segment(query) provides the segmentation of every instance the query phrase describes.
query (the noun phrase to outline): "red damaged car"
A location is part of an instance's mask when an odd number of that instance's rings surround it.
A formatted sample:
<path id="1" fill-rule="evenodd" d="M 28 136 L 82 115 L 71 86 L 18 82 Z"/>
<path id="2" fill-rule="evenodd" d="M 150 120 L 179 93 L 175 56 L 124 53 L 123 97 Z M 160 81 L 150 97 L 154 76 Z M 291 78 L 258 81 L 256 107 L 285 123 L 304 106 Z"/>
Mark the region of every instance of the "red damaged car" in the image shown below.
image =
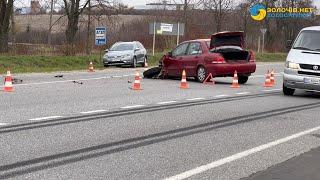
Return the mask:
<path id="1" fill-rule="evenodd" d="M 250 75 L 255 72 L 256 68 L 255 58 L 253 52 L 244 49 L 244 37 L 243 32 L 219 32 L 211 36 L 211 39 L 202 39 L 187 41 L 180 44 L 174 49 L 163 57 L 160 62 L 161 72 L 161 76 L 166 77 L 181 77 L 183 69 L 185 69 L 188 77 L 195 77 L 199 82 L 203 82 L 210 72 L 215 77 L 226 77 L 234 75 L 236 69 L 238 73 L 239 83 L 243 84 L 247 82 Z"/>

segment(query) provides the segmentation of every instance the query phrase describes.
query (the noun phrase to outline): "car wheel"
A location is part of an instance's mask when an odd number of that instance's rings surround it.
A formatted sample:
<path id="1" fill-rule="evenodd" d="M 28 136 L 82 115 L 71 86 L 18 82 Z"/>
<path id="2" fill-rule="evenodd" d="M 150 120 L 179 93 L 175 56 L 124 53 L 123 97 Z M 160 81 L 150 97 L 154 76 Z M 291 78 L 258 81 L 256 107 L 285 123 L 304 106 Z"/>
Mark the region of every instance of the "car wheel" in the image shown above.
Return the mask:
<path id="1" fill-rule="evenodd" d="M 133 59 L 133 61 L 131 67 L 134 68 L 138 67 L 137 66 L 137 60 L 135 56 Z"/>
<path id="2" fill-rule="evenodd" d="M 292 96 L 294 94 L 295 90 L 296 89 L 292 89 L 287 87 L 283 84 L 283 94 L 288 96 Z"/>
<path id="3" fill-rule="evenodd" d="M 143 64 L 142 62 L 142 67 L 146 67 L 147 59 L 146 55 L 144 58 Z"/>
<path id="4" fill-rule="evenodd" d="M 248 80 L 249 76 L 239 76 L 238 80 L 239 84 L 245 84 Z"/>
<path id="5" fill-rule="evenodd" d="M 205 78 L 206 80 L 206 71 L 205 67 L 201 66 L 199 66 L 197 70 L 197 76 L 196 77 L 197 81 L 202 82 L 200 83 L 204 82 Z"/>
<path id="6" fill-rule="evenodd" d="M 105 64 L 104 63 L 104 67 L 109 67 L 109 65 Z"/>

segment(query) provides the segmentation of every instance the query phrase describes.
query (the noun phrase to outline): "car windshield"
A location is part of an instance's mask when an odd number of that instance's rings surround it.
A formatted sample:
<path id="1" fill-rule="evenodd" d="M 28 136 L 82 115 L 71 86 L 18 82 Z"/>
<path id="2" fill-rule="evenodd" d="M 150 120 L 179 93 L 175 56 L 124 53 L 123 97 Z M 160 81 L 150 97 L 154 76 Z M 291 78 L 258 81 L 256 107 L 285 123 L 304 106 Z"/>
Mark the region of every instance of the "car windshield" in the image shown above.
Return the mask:
<path id="1" fill-rule="evenodd" d="M 120 43 L 122 44 L 117 44 L 113 45 L 110 49 L 110 51 L 125 51 L 132 50 L 134 49 L 134 45 L 133 44 L 125 43 Z"/>
<path id="2" fill-rule="evenodd" d="M 311 31 L 307 30 L 309 31 L 302 31 L 298 37 L 293 47 L 293 49 L 309 50 L 312 51 L 320 51 L 320 31 Z"/>

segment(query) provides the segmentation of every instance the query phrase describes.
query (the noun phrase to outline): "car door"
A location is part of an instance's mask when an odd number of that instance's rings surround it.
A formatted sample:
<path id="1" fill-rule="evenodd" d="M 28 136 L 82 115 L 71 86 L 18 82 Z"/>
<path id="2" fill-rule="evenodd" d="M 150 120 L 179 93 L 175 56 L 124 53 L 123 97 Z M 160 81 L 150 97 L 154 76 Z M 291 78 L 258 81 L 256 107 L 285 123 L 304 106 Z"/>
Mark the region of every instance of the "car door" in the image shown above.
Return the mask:
<path id="1" fill-rule="evenodd" d="M 137 47 L 141 50 L 139 50 L 138 58 L 138 62 L 144 62 L 144 58 L 146 53 L 146 51 L 142 44 L 138 42 L 136 43 Z"/>
<path id="2" fill-rule="evenodd" d="M 191 42 L 188 47 L 187 52 L 186 58 L 185 56 L 183 59 L 182 64 L 182 68 L 186 69 L 187 75 L 190 76 L 195 76 L 196 74 L 196 69 L 198 64 L 202 57 L 201 55 L 203 52 L 201 47 L 201 43 L 199 42 Z"/>
<path id="3" fill-rule="evenodd" d="M 172 51 L 172 56 L 165 59 L 163 63 L 166 68 L 168 75 L 173 76 L 177 76 L 177 77 L 181 76 L 182 69 L 182 65 L 183 57 L 184 59 L 186 57 L 186 53 L 189 43 L 183 43 L 179 45 Z"/>
<path id="4" fill-rule="evenodd" d="M 142 50 L 138 45 L 137 43 L 134 43 L 135 55 L 137 59 L 138 64 L 139 63 L 143 60 L 141 60 L 142 58 L 141 54 L 142 56 Z"/>

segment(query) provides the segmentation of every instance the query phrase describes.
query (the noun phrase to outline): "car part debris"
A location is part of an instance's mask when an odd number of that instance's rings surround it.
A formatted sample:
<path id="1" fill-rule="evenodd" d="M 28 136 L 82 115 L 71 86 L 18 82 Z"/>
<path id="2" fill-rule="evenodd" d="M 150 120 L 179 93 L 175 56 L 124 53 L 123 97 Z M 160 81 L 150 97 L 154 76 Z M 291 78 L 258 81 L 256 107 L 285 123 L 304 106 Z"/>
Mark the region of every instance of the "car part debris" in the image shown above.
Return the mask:
<path id="1" fill-rule="evenodd" d="M 154 78 L 158 78 L 161 72 L 161 69 L 163 68 L 158 67 L 155 67 L 151 68 L 143 72 L 144 79 L 145 78 L 151 79 Z"/>
<path id="2" fill-rule="evenodd" d="M 64 76 L 62 75 L 55 75 L 54 77 L 58 78 L 62 78 Z"/>
<path id="3" fill-rule="evenodd" d="M 73 81 L 73 83 L 79 84 L 83 84 L 83 82 L 77 81 Z"/>
<path id="4" fill-rule="evenodd" d="M 20 84 L 24 81 L 21 79 L 13 78 L 12 80 L 12 84 Z"/>

